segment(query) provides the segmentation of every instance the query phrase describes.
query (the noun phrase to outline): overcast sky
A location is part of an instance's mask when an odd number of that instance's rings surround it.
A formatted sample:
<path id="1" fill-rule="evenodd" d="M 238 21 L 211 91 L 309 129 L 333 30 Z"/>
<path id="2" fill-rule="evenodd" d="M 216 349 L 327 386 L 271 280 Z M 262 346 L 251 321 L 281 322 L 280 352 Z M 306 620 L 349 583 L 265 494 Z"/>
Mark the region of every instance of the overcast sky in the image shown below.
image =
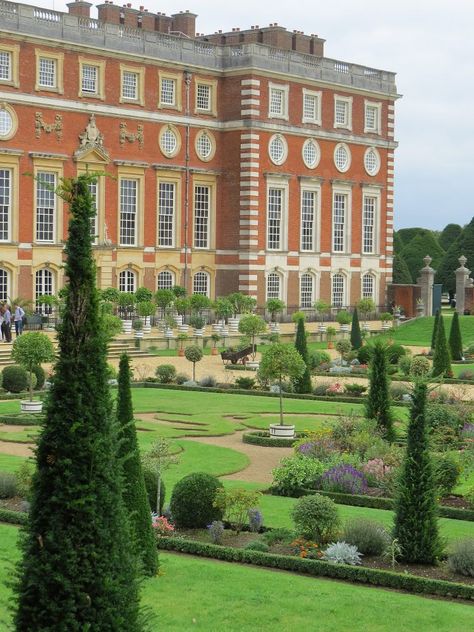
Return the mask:
<path id="1" fill-rule="evenodd" d="M 238 0 L 229 3 L 218 0 L 180 0 L 147 0 L 134 0 L 133 9 L 142 4 L 150 11 L 169 14 L 188 9 L 198 14 L 197 32 L 211 33 L 219 29 L 226 31 L 236 27 L 244 29 L 257 24 L 262 27 L 275 22 L 290 29 L 304 30 L 307 34 L 315 33 L 326 40 L 325 53 L 328 57 L 397 72 L 397 91 L 404 96 L 396 104 L 396 139 L 400 145 L 395 154 L 395 228 L 421 226 L 438 230 L 452 222 L 467 224 L 474 214 L 474 204 L 468 184 L 474 177 L 473 141 L 474 129 L 474 0 L 341 0 L 335 1 L 297 0 L 274 0 L 270 1 Z M 66 11 L 66 2 L 59 0 L 31 0 L 25 3 Z"/>

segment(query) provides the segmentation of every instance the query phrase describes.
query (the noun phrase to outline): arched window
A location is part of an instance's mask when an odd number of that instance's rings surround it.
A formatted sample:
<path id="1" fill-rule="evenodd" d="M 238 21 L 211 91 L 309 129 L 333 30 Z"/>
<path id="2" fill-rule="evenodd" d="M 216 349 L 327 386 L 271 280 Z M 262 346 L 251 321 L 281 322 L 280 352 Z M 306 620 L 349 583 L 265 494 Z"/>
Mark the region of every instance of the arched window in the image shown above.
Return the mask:
<path id="1" fill-rule="evenodd" d="M 36 272 L 35 279 L 35 298 L 37 302 L 38 297 L 54 295 L 54 279 L 53 272 L 48 269 L 41 269 Z M 36 311 L 44 314 L 48 314 L 52 313 L 52 307 L 43 303 L 36 303 Z"/>
<path id="2" fill-rule="evenodd" d="M 345 300 L 345 277 L 341 274 L 333 274 L 332 281 L 332 306 L 337 307 L 343 307 Z"/>
<path id="3" fill-rule="evenodd" d="M 197 272 L 193 278 L 193 293 L 203 295 L 209 297 L 209 277 L 208 273 L 204 272 Z"/>
<path id="4" fill-rule="evenodd" d="M 374 275 L 370 273 L 365 273 L 362 278 L 362 298 L 366 299 L 367 298 L 374 300 L 375 298 L 375 282 Z"/>
<path id="5" fill-rule="evenodd" d="M 267 299 L 281 299 L 281 278 L 279 274 L 275 273 L 270 273 L 267 278 Z"/>
<path id="6" fill-rule="evenodd" d="M 314 279 L 313 275 L 309 273 L 306 273 L 301 276 L 300 281 L 300 307 L 305 308 L 311 308 L 313 304 L 314 300 Z"/>
<path id="7" fill-rule="evenodd" d="M 157 289 L 171 289 L 174 285 L 174 276 L 172 272 L 168 271 L 163 271 L 158 274 L 157 279 Z"/>
<path id="8" fill-rule="evenodd" d="M 136 273 L 132 270 L 128 269 L 123 271 L 119 275 L 119 291 L 124 292 L 134 293 L 136 290 Z"/>
<path id="9" fill-rule="evenodd" d="M 8 285 L 9 278 L 8 273 L 5 269 L 0 269 L 0 301 L 7 301 L 10 293 L 9 290 L 9 283 Z"/>

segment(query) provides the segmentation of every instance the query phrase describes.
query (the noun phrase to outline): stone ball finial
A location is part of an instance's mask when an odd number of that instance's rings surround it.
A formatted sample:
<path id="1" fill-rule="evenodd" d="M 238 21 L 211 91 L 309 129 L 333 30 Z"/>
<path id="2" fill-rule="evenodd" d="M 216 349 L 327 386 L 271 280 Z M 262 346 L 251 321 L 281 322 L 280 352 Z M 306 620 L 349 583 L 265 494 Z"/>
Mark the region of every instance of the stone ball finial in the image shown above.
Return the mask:
<path id="1" fill-rule="evenodd" d="M 460 256 L 458 260 L 460 264 L 461 267 L 465 267 L 466 261 L 467 263 L 467 258 L 463 255 Z"/>
<path id="2" fill-rule="evenodd" d="M 428 255 L 426 255 L 423 260 L 425 267 L 430 267 L 431 261 L 432 263 L 432 258 Z"/>

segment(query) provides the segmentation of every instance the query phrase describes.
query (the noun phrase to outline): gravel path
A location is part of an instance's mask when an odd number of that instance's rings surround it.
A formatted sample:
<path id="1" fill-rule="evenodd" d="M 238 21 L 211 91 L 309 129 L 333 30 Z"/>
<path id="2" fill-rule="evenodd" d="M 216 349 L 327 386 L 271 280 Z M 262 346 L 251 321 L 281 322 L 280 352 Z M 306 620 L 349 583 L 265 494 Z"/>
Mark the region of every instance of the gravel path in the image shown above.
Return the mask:
<path id="1" fill-rule="evenodd" d="M 0 453 L 12 455 L 17 456 L 23 456 L 28 457 L 33 454 L 33 446 L 29 444 L 23 444 L 11 442 L 0 441 Z"/>

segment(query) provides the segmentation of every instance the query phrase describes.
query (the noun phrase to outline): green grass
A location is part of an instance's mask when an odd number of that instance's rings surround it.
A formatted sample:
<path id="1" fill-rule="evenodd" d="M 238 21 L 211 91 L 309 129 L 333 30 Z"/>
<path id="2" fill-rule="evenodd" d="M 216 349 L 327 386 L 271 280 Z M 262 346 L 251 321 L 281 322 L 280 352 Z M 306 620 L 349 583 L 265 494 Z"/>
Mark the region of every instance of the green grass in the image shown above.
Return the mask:
<path id="1" fill-rule="evenodd" d="M 160 554 L 161 576 L 143 582 L 142 603 L 152 611 L 155 617 L 151 624 L 151 629 L 172 631 L 201 630 L 208 632 L 235 632 L 250 629 L 262 631 L 316 629 L 321 632 L 411 632 L 415 630 L 436 630 L 440 632 L 453 632 L 470 629 L 472 625 L 472 605 L 427 599 L 422 597 L 280 572 L 166 553 Z M 11 578 L 14 563 L 18 558 L 17 542 L 18 529 L 10 525 L 0 525 L 0 630 L 13 629 L 8 608 L 11 603 L 11 590 L 5 582 Z"/>
<path id="2" fill-rule="evenodd" d="M 17 456 L 1 453 L 0 454 L 0 471 L 15 472 L 28 457 Z"/>
<path id="3" fill-rule="evenodd" d="M 390 336 L 396 342 L 403 345 L 412 346 L 421 346 L 429 349 L 431 342 L 432 333 L 434 322 L 434 316 L 413 319 L 390 331 Z M 470 342 L 474 342 L 474 317 L 470 316 L 459 316 L 463 346 L 466 347 Z M 447 315 L 443 313 L 443 317 L 447 338 L 449 338 L 450 326 L 451 328 L 452 315 Z M 382 337 L 388 337 L 387 335 Z"/>
<path id="4" fill-rule="evenodd" d="M 0 414 L 20 413 L 20 400 L 0 400 Z"/>

